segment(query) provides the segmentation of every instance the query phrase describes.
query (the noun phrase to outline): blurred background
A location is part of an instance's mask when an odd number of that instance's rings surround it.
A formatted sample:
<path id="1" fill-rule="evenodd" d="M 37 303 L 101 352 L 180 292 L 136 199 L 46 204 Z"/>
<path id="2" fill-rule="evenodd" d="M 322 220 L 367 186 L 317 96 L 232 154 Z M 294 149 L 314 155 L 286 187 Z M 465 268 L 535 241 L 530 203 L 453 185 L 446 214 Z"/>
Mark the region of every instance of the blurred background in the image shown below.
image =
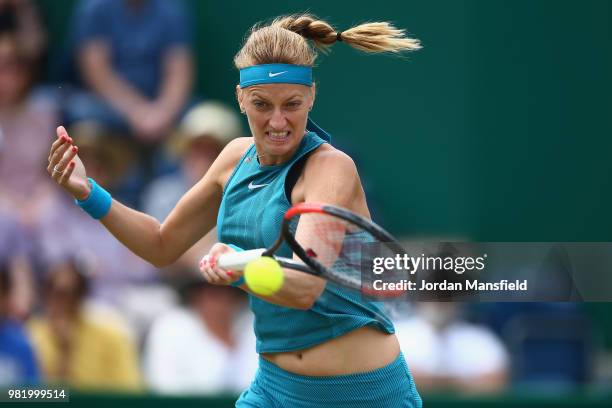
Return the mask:
<path id="1" fill-rule="evenodd" d="M 238 75 L 231 61 L 251 25 L 278 15 L 307 10 L 343 29 L 364 21 L 389 20 L 423 42 L 423 51 L 403 57 L 364 55 L 338 43 L 329 56 L 320 55 L 315 73 L 319 95 L 311 116 L 334 136 L 334 144 L 349 153 L 358 165 L 375 221 L 405 239 L 471 239 L 481 241 L 612 241 L 610 174 L 612 87 L 612 3 L 606 0 L 447 0 L 383 2 L 291 2 L 290 6 L 271 2 L 148 0 L 0 0 L 0 388 L 22 384 L 66 384 L 72 391 L 72 401 L 93 407 L 113 403 L 229 407 L 253 377 L 257 364 L 251 320 L 244 296 L 236 289 L 208 286 L 197 277 L 197 262 L 215 240 L 213 231 L 169 269 L 157 270 L 134 256 L 51 184 L 45 171 L 48 151 L 59 123 L 67 127 L 91 176 L 122 202 L 163 220 L 182 194 L 201 177 L 225 144 L 234 137 L 249 135 L 245 120 L 238 114 L 234 96 Z M 427 406 L 612 406 L 612 305 L 605 303 L 428 303 L 396 310 L 397 335 Z"/>

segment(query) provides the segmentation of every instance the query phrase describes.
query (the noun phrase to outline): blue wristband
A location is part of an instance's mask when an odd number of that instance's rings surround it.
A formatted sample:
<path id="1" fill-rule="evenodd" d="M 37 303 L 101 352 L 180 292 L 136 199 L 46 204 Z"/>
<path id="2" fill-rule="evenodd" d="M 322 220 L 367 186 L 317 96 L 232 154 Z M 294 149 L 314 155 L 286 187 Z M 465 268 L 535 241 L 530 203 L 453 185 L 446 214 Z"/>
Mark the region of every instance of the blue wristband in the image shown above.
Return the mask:
<path id="1" fill-rule="evenodd" d="M 231 286 L 236 287 L 238 287 L 244 284 L 245 283 L 245 279 L 243 274 L 239 279 L 231 284 Z M 245 250 L 233 244 L 229 244 L 227 245 L 236 251 L 237 252 L 241 252 Z"/>
<path id="2" fill-rule="evenodd" d="M 110 194 L 96 183 L 92 178 L 87 178 L 90 184 L 92 189 L 88 197 L 84 200 L 75 199 L 75 203 L 78 205 L 93 218 L 98 220 L 104 217 L 110 210 L 112 203 L 112 198 Z"/>

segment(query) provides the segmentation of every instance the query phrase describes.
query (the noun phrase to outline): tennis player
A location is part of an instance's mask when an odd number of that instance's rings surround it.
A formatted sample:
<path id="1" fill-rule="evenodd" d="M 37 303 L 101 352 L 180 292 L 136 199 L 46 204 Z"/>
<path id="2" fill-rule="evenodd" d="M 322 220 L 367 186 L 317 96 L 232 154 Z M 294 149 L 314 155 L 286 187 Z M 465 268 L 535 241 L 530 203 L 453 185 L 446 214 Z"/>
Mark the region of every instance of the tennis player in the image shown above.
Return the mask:
<path id="1" fill-rule="evenodd" d="M 53 179 L 75 197 L 78 205 L 103 223 L 112 234 L 135 253 L 158 267 L 169 265 L 216 225 L 219 240 L 200 266 L 205 279 L 214 284 L 232 284 L 248 292 L 240 271 L 227 271 L 215 264 L 220 254 L 238 250 L 268 247 L 277 237 L 284 212 L 292 205 L 302 202 L 322 202 L 347 208 L 365 217 L 370 216 L 357 169 L 349 156 L 331 146 L 329 135 L 308 118 L 315 100 L 316 88 L 312 78 L 312 69 L 316 56 L 315 46 L 324 49 L 339 41 L 366 52 L 396 52 L 418 50 L 419 41 L 404 37 L 404 32 L 385 22 L 363 24 L 342 32 L 311 15 L 303 14 L 277 18 L 267 25 L 254 27 L 234 61 L 240 72 L 240 82 L 236 89 L 239 107 L 247 116 L 253 137 L 237 139 L 229 143 L 206 174 L 179 202 L 163 224 L 148 215 L 130 209 L 116 201 L 93 180 L 87 178 L 76 148 L 63 127 L 58 128 L 58 138 L 52 145 L 47 169 Z M 379 307 L 317 277 L 287 269 L 283 286 L 276 294 L 267 297 L 250 294 L 250 304 L 254 313 L 260 368 L 250 388 L 239 397 L 236 407 L 421 407 L 421 400 L 398 344 L 391 321 L 386 317 L 381 321 Z"/>

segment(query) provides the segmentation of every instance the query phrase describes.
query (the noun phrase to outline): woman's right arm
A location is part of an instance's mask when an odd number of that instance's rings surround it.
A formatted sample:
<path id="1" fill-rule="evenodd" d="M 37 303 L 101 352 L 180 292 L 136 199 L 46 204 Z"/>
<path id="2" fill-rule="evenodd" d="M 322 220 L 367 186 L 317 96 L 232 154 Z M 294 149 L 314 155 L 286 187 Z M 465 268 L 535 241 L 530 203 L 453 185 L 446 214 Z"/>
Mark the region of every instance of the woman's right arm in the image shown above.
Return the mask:
<path id="1" fill-rule="evenodd" d="M 182 197 L 162 225 L 153 217 L 129 208 L 114 199 L 107 214 L 99 220 L 117 239 L 138 256 L 158 267 L 165 266 L 172 263 L 211 229 L 215 226 L 217 213 L 220 205 L 223 185 L 244 151 L 245 139 L 239 139 L 228 145 L 215 161 L 204 177 Z M 72 145 L 72 141 L 63 127 L 59 127 L 57 131 L 58 138 L 52 145 L 47 170 L 54 180 L 73 196 L 82 200 L 88 197 L 91 191 L 84 167 L 78 156 L 78 148 Z M 54 171 L 56 165 L 59 172 Z"/>

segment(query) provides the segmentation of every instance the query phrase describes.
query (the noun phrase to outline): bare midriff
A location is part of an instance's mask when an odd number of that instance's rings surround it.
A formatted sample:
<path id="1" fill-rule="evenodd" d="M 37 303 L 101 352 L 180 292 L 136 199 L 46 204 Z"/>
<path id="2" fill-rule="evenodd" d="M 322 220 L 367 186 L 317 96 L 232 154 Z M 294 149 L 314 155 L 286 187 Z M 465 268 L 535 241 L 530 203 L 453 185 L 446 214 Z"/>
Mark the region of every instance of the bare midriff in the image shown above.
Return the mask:
<path id="1" fill-rule="evenodd" d="M 283 369 L 296 374 L 308 376 L 329 376 L 359 373 L 370 371 L 386 366 L 396 359 L 400 351 L 399 345 L 395 335 L 386 333 L 376 329 L 366 326 L 307 349 L 277 353 L 263 353 L 262 357 Z"/>

